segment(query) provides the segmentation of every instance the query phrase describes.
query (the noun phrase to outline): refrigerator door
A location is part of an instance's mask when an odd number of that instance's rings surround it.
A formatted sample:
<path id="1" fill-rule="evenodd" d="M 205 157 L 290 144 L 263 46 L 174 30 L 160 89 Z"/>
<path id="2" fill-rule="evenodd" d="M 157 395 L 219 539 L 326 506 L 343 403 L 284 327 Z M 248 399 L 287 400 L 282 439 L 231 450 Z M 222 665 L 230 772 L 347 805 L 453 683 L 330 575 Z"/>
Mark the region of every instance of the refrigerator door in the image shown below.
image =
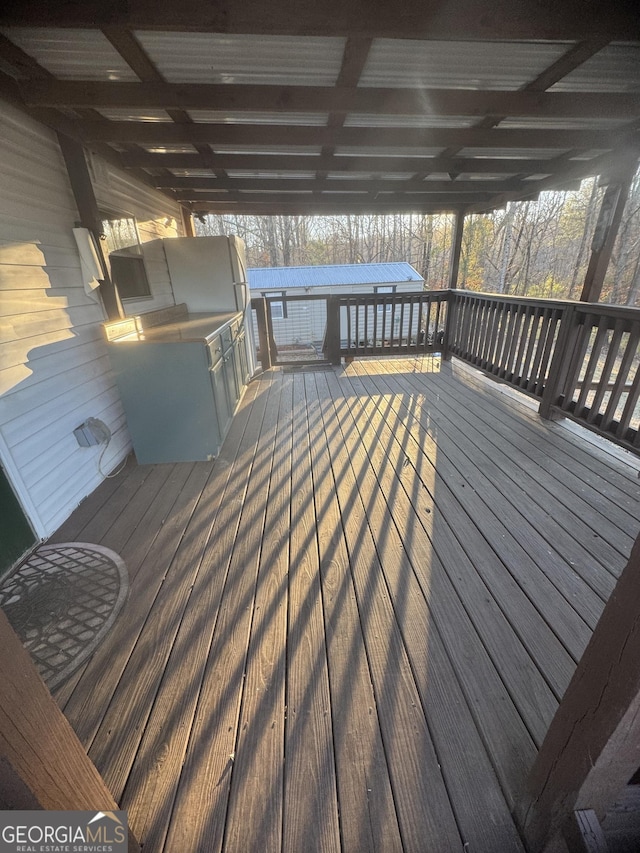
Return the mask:
<path id="1" fill-rule="evenodd" d="M 202 237 L 171 238 L 163 240 L 174 296 L 176 303 L 186 302 L 190 312 L 237 311 L 237 305 L 232 257 L 236 254 L 236 249 L 225 235 L 224 236 Z"/>
<path id="2" fill-rule="evenodd" d="M 230 235 L 229 239 L 230 258 L 234 283 L 247 283 L 246 260 L 245 245 L 242 239 L 235 235 Z"/>

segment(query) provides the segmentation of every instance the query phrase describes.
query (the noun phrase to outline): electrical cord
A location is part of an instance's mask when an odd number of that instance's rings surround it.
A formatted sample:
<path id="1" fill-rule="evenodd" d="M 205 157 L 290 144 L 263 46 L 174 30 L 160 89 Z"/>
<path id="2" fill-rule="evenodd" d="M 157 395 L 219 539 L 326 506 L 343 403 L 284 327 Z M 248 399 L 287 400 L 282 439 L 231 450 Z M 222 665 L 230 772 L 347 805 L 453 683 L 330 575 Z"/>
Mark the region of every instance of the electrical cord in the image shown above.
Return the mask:
<path id="1" fill-rule="evenodd" d="M 111 442 L 111 435 L 110 432 L 98 459 L 98 470 L 101 475 L 107 479 L 116 477 L 123 471 L 127 463 L 128 456 L 126 456 L 121 465 L 114 471 L 109 474 L 104 472 L 101 466 L 104 455 Z"/>

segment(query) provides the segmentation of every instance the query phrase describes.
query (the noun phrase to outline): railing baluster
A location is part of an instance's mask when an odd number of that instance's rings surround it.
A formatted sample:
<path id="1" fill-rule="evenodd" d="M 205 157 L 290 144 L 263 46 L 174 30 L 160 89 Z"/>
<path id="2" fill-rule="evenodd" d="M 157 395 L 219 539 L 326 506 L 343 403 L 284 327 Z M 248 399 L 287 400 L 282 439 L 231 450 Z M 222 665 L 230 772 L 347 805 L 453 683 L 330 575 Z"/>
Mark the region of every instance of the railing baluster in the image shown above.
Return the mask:
<path id="1" fill-rule="evenodd" d="M 521 335 L 517 353 L 514 364 L 513 382 L 520 387 L 523 373 L 523 362 L 527 346 L 532 319 L 532 314 L 531 307 L 527 306 L 524 316 L 521 331 Z"/>
<path id="2" fill-rule="evenodd" d="M 622 439 L 626 438 L 626 435 L 630 427 L 632 419 L 634 419 L 635 412 L 640 394 L 640 366 L 636 361 L 636 369 L 634 379 L 629 388 L 627 398 L 619 424 L 617 431 L 617 436 Z M 636 423 L 635 429 L 635 435 L 633 440 L 634 446 L 638 446 L 636 441 L 640 432 Z"/>
<path id="3" fill-rule="evenodd" d="M 549 320 L 546 326 L 546 338 L 543 351 L 541 347 L 542 357 L 536 370 L 535 383 L 528 389 L 533 393 L 540 397 L 542 396 L 547 379 L 548 371 L 554 345 L 557 340 L 557 334 L 559 330 L 559 325 L 562 315 L 562 309 L 555 308 L 550 310 L 549 315 Z"/>
<path id="4" fill-rule="evenodd" d="M 508 305 L 504 302 L 499 302 L 499 314 L 496 326 L 495 343 L 491 353 L 492 371 L 493 375 L 498 375 L 502 365 L 502 357 L 505 337 L 505 333 L 508 319 Z"/>
<path id="5" fill-rule="evenodd" d="M 633 361 L 637 357 L 638 345 L 638 341 L 640 337 L 640 328 L 637 323 L 629 333 L 619 369 L 601 424 L 601 429 L 612 433 L 616 413 L 622 393 L 626 384 L 627 377 Z"/>
<path id="6" fill-rule="evenodd" d="M 582 383 L 582 387 L 575 405 L 574 414 L 578 417 L 582 417 L 586 406 L 591 384 L 598 364 L 605 336 L 608 329 L 608 317 L 602 316 L 599 321 L 595 338 Z"/>
<path id="7" fill-rule="evenodd" d="M 522 327 L 524 320 L 526 306 L 521 304 L 517 308 L 516 315 L 514 319 L 513 329 L 507 358 L 505 364 L 505 380 L 510 381 L 514 376 L 514 362 L 520 337 L 522 332 Z"/>
<path id="8" fill-rule="evenodd" d="M 570 359 L 568 368 L 566 370 L 562 384 L 564 398 L 561 405 L 563 410 L 568 411 L 572 405 L 574 393 L 577 387 L 580 373 L 591 334 L 592 324 L 592 319 L 591 315 L 583 315 L 578 314 L 578 322 L 574 332 L 573 350 Z M 580 321 L 582 315 L 582 322 Z"/>
<path id="9" fill-rule="evenodd" d="M 407 340 L 408 346 L 411 346 L 414 335 L 413 328 L 414 306 L 414 302 L 412 298 L 409 304 L 409 319 Z M 417 334 L 415 338 L 417 344 Z"/>
<path id="10" fill-rule="evenodd" d="M 441 311 L 443 304 L 442 300 L 437 300 L 434 305 L 433 309 L 435 314 L 434 335 L 433 345 L 435 349 L 442 346 L 438 344 L 438 340 L 440 332 L 441 316 Z"/>
<path id="11" fill-rule="evenodd" d="M 428 333 L 428 329 L 423 328 L 423 319 L 424 297 L 424 293 L 419 300 L 418 317 L 418 350 L 424 353 L 426 349 Z"/>
<path id="12" fill-rule="evenodd" d="M 520 387 L 527 388 L 530 378 L 531 364 L 539 334 L 541 311 L 539 307 L 534 307 L 531 313 L 531 322 L 528 331 L 528 338 L 526 350 L 520 374 Z"/>
<path id="13" fill-rule="evenodd" d="M 624 322 L 619 319 L 615 323 L 612 335 L 608 345 L 608 350 L 607 354 L 593 402 L 587 417 L 587 422 L 591 424 L 595 423 L 600 411 L 604 398 L 609 386 L 613 384 L 611 378 L 619 352 L 621 342 L 624 331 Z"/>

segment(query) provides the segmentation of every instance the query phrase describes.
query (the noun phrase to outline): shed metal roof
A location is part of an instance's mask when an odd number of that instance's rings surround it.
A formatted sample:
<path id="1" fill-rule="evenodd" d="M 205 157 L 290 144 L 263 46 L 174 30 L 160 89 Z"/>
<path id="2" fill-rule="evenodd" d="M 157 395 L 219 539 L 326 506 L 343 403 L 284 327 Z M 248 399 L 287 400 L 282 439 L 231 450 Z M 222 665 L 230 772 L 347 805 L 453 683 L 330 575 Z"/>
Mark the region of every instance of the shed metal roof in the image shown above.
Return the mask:
<path id="1" fill-rule="evenodd" d="M 247 270 L 250 288 L 257 291 L 286 290 L 300 288 L 352 285 L 366 285 L 393 284 L 411 282 L 423 283 L 423 278 L 408 262 L 372 263 L 264 268 L 251 268 Z"/>

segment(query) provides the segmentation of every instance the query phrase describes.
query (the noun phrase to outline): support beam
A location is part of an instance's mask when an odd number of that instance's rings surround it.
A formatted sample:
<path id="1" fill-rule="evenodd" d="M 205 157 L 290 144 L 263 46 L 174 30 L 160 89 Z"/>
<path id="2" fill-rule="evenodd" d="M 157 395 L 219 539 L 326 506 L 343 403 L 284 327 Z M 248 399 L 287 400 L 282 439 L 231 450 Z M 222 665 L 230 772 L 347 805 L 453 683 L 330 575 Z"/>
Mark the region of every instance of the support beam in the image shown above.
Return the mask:
<path id="1" fill-rule="evenodd" d="M 328 36 L 362 35 L 370 37 L 452 39 L 510 39 L 575 41 L 592 37 L 594 32 L 609 40 L 628 40 L 637 29 L 637 6 L 633 3 L 620 0 L 607 4 L 571 0 L 550 4 L 532 3 L 528 0 L 486 0 L 482 3 L 471 3 L 465 0 L 435 0 L 429 3 L 411 3 L 400 6 L 383 0 L 299 0 L 292 15 L 291 0 L 242 0 L 218 0 L 213 4 L 195 0 L 182 0 L 178 3 L 161 0 L 152 4 L 143 0 L 109 4 L 99 0 L 71 0 L 61 3 L 50 0 L 31 0 L 27 3 L 7 2 L 0 14 L 0 21 L 6 25 L 81 27 L 122 26 L 134 29 L 174 31 L 180 30 L 223 33 Z"/>
<path id="2" fill-rule="evenodd" d="M 452 243 L 449 267 L 449 280 L 448 285 L 449 289 L 456 289 L 457 285 L 461 252 L 465 216 L 464 211 L 460 211 L 455 214 L 452 238 Z"/>
<path id="3" fill-rule="evenodd" d="M 3 794 L 20 807 L 56 810 L 88 810 L 113 811 L 119 808 L 68 722 L 53 699 L 3 612 L 0 611 L 0 748 L 0 780 L 10 786 L 10 790 L 3 789 Z M 128 853 L 139 853 L 139 846 L 130 832 Z"/>
<path id="4" fill-rule="evenodd" d="M 602 157 L 593 160 L 559 164 L 542 159 L 441 157 L 365 156 L 347 156 L 337 155 L 334 159 L 315 154 L 294 156 L 277 154 L 232 154 L 224 152 L 216 155 L 216 163 L 229 170 L 266 171 L 313 171 L 330 167 L 332 171 L 348 173 L 355 172 L 407 172 L 416 171 L 416 167 L 427 172 L 487 174 L 503 173 L 540 174 L 555 176 L 566 173 L 570 164 L 573 168 L 579 167 L 582 173 L 595 174 Z M 183 169 L 204 169 L 209 165 L 203 157 L 194 153 L 153 153 L 140 150 L 123 152 L 119 157 L 123 168 L 140 167 L 154 169 L 170 168 Z M 589 163 L 595 171 L 588 172 Z"/>
<path id="5" fill-rule="evenodd" d="M 551 118 L 609 118 L 629 121 L 640 115 L 640 94 L 627 92 L 593 93 L 522 91 L 513 92 L 487 90 L 357 87 L 357 79 L 366 59 L 369 41 L 355 40 L 358 50 L 349 42 L 342 71 L 335 86 L 278 86 L 274 85 L 193 83 L 189 85 L 165 82 L 161 77 L 153 83 L 150 78 L 152 65 L 132 35 L 128 33 L 127 50 L 121 34 L 116 42 L 114 31 L 107 29 L 105 33 L 144 82 L 111 82 L 88 80 L 60 80 L 44 77 L 20 82 L 20 89 L 26 105 L 47 107 L 83 107 L 145 109 L 170 109 L 289 112 L 356 112 L 397 116 L 424 115 L 426 110 L 433 115 L 484 117 L 488 115 Z"/>
<path id="6" fill-rule="evenodd" d="M 630 173 L 620 182 L 607 186 L 602 202 L 591 248 L 591 255 L 586 274 L 580 301 L 591 302 L 598 302 L 600 298 L 604 281 L 615 243 L 623 213 L 634 173 Z"/>
<path id="7" fill-rule="evenodd" d="M 184 144 L 321 146 L 325 145 L 366 146 L 373 149 L 391 147 L 454 147 L 521 148 L 594 149 L 613 150 L 620 144 L 620 134 L 607 130 L 483 128 L 426 128 L 386 127 L 376 128 L 374 135 L 368 127 L 330 127 L 211 123 L 173 124 L 166 122 L 125 121 L 83 121 L 78 123 L 78 131 L 84 142 L 108 142 L 154 144 Z M 637 144 L 640 135 L 634 127 L 629 133 L 630 142 Z"/>
<path id="8" fill-rule="evenodd" d="M 184 236 L 191 237 L 195 237 L 193 218 L 191 210 L 183 205 L 180 206 Z"/>
<path id="9" fill-rule="evenodd" d="M 102 233 L 102 223 L 87 164 L 84 148 L 80 143 L 58 132 L 58 140 L 65 162 L 71 186 L 78 210 L 81 225 L 89 230 L 95 237 L 96 246 L 104 273 L 104 277 L 100 283 L 100 293 L 109 320 L 119 319 L 125 315 L 117 289 L 109 275 L 107 261 L 100 238 Z"/>
<path id="10" fill-rule="evenodd" d="M 566 821 L 575 809 L 593 809 L 600 818 L 640 765 L 640 620 L 637 604 L 640 593 L 640 535 L 635 543 L 628 563 L 618 581 L 549 728 L 527 783 L 525 796 L 516 808 L 516 815 L 530 853 L 540 853 L 562 832 Z"/>

